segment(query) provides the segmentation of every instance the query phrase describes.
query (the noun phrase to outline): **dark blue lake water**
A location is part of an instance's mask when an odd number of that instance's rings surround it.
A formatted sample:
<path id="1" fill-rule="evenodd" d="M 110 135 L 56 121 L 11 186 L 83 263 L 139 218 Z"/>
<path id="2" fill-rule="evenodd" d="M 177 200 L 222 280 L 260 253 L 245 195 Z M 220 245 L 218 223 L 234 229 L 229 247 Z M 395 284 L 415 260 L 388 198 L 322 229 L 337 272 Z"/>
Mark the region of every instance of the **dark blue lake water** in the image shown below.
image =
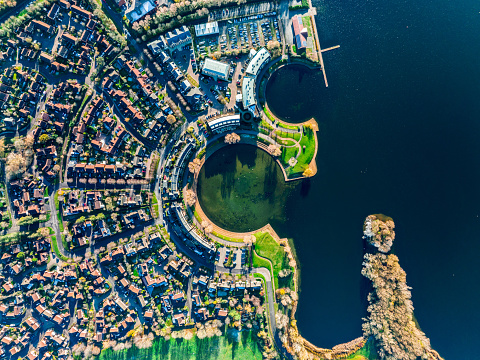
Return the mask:
<path id="1" fill-rule="evenodd" d="M 361 236 L 364 217 L 373 213 L 383 213 L 392 216 L 397 226 L 394 250 L 407 274 L 407 280 L 412 289 L 416 318 L 438 352 L 447 359 L 474 359 L 478 354 L 475 348 L 480 338 L 480 274 L 478 257 L 480 246 L 480 2 L 471 0 L 458 1 L 440 0 L 395 1 L 313 0 L 318 9 L 317 24 L 323 49 L 340 43 L 342 48 L 323 54 L 330 88 L 324 88 L 323 76 L 296 67 L 283 69 L 267 86 L 267 102 L 274 113 L 292 121 L 315 117 L 319 124 L 318 174 L 312 179 L 289 187 L 279 205 L 283 212 L 274 211 L 268 220 L 282 236 L 293 237 L 301 266 L 301 291 L 297 318 L 300 331 L 309 340 L 319 346 L 328 347 L 361 336 L 361 318 L 365 313 L 365 286 L 360 274 L 363 251 Z M 294 107 L 286 100 L 294 99 Z"/>

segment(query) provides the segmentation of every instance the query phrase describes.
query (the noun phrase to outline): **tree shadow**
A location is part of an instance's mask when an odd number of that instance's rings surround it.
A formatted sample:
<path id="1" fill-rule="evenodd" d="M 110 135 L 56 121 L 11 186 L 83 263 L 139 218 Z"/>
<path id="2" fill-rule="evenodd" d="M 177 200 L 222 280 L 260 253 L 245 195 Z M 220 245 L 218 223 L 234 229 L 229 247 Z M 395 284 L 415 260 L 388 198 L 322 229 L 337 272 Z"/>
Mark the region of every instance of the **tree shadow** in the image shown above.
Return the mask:
<path id="1" fill-rule="evenodd" d="M 311 179 L 309 178 L 305 179 L 304 178 L 301 182 L 300 194 L 302 198 L 303 198 L 307 197 L 311 187 Z"/>

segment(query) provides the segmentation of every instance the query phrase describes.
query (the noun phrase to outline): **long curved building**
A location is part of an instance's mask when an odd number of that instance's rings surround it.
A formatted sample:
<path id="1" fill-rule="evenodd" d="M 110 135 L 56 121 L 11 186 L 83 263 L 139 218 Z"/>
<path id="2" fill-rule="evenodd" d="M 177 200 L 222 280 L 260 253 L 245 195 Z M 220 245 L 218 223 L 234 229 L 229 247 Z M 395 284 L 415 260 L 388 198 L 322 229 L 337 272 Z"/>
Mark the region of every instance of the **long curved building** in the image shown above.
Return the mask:
<path id="1" fill-rule="evenodd" d="M 255 114 L 257 109 L 256 94 L 255 95 L 256 88 L 256 84 L 258 75 L 263 68 L 268 64 L 271 58 L 270 54 L 266 48 L 262 48 L 257 52 L 250 61 L 248 65 L 243 79 L 242 88 L 242 98 L 243 108 L 249 111 L 253 114 Z"/>

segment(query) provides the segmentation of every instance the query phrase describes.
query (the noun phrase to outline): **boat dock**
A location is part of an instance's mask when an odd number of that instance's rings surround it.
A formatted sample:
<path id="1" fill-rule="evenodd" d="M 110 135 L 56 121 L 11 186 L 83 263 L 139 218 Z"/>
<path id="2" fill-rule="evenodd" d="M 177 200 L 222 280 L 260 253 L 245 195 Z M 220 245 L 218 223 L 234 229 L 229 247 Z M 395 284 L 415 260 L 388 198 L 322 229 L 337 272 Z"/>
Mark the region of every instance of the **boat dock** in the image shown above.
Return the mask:
<path id="1" fill-rule="evenodd" d="M 340 45 L 338 45 L 324 49 L 321 49 L 320 41 L 319 39 L 317 27 L 315 19 L 315 15 L 317 14 L 316 9 L 316 8 L 312 6 L 312 4 L 311 0 L 309 0 L 309 6 L 308 15 L 311 17 L 311 21 L 313 29 L 316 46 L 316 50 L 323 74 L 325 83 L 325 86 L 328 87 L 328 82 L 324 63 L 322 54 L 325 52 L 336 49 L 340 47 Z"/>

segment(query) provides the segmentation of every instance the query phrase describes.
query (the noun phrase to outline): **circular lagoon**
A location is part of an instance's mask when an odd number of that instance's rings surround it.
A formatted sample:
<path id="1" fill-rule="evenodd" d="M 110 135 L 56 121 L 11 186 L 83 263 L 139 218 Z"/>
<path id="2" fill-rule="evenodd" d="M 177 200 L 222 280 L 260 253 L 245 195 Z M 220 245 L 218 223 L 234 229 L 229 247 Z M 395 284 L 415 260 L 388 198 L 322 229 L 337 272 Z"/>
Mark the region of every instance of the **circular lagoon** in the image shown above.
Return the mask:
<path id="1" fill-rule="evenodd" d="M 312 70 L 306 66 L 295 64 L 281 67 L 272 74 L 266 85 L 265 94 L 266 101 L 270 109 L 277 117 L 291 123 L 300 123 L 311 119 L 315 114 L 314 112 L 317 108 L 322 96 L 323 76 L 320 70 Z M 319 91 L 310 91 L 319 87 Z"/>
<path id="2" fill-rule="evenodd" d="M 207 159 L 199 174 L 197 191 L 200 204 L 207 217 L 218 226 L 231 231 L 244 232 L 258 229 L 272 221 L 283 219 L 286 195 L 291 187 L 296 186 L 285 183 L 281 168 L 268 153 L 252 145 L 238 144 L 221 148 Z"/>

